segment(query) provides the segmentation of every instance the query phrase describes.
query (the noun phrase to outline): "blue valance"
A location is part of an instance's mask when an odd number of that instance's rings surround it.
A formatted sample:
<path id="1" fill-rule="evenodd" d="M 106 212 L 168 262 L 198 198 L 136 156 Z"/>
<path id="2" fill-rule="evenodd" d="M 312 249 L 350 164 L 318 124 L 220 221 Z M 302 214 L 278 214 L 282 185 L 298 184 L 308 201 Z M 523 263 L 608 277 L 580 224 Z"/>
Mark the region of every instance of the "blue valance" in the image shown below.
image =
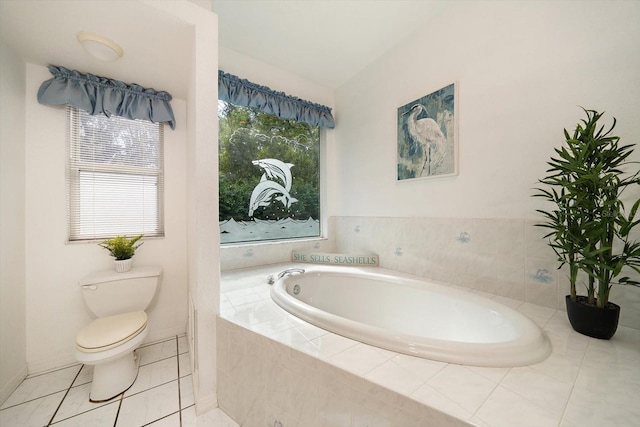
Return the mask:
<path id="1" fill-rule="evenodd" d="M 335 123 L 329 107 L 307 101 L 275 91 L 267 87 L 256 84 L 219 70 L 218 79 L 218 97 L 222 100 L 237 105 L 256 108 L 284 119 L 293 119 L 316 126 L 334 128 Z"/>
<path id="2" fill-rule="evenodd" d="M 113 115 L 124 117 L 130 119 L 139 119 L 154 122 L 168 122 L 171 128 L 175 130 L 175 119 L 170 102 L 172 98 L 169 93 L 141 87 L 135 84 L 128 84 L 120 81 L 69 70 L 60 66 L 49 65 L 48 69 L 54 77 L 42 83 L 38 91 L 37 98 L 39 103 L 47 105 L 69 105 L 85 111 L 92 115 L 103 114 L 109 117 Z"/>

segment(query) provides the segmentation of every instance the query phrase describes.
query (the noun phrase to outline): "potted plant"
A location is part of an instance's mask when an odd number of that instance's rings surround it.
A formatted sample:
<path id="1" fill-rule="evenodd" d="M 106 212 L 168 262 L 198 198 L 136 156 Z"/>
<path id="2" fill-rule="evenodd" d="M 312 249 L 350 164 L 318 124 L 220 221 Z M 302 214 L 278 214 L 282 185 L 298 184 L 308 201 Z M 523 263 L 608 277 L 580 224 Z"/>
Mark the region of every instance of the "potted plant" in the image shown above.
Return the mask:
<path id="1" fill-rule="evenodd" d="M 536 225 L 550 229 L 545 237 L 557 255 L 561 267 L 566 264 L 569 270 L 570 295 L 566 296 L 567 313 L 572 326 L 576 331 L 596 338 L 609 339 L 615 334 L 619 317 L 620 307 L 608 300 L 612 285 L 617 284 L 640 286 L 640 282 L 626 275 L 633 272 L 640 273 L 640 242 L 631 240 L 631 231 L 640 221 L 635 219 L 640 203 L 639 193 L 640 173 L 636 162 L 627 161 L 633 150 L 633 145 L 619 145 L 620 137 L 612 135 L 616 120 L 607 131 L 598 122 L 603 114 L 593 110 L 584 110 L 588 117 L 579 122 L 572 136 L 565 128 L 565 146 L 554 149 L 558 157 L 552 157 L 548 164 L 547 176 L 538 181 L 548 187 L 538 189 L 534 195 L 555 204 L 551 210 L 536 210 L 545 216 L 546 222 Z M 624 190 L 633 187 L 635 200 L 627 215 L 622 198 Z M 585 273 L 586 296 L 578 295 L 576 287 L 580 270 Z"/>
<path id="2" fill-rule="evenodd" d="M 114 257 L 115 268 L 117 272 L 125 272 L 130 270 L 132 265 L 132 258 L 134 255 L 137 248 L 142 245 L 143 242 L 138 242 L 143 236 L 141 233 L 140 235 L 129 238 L 125 236 L 117 236 L 103 241 L 98 244 L 110 252 L 110 255 Z"/>

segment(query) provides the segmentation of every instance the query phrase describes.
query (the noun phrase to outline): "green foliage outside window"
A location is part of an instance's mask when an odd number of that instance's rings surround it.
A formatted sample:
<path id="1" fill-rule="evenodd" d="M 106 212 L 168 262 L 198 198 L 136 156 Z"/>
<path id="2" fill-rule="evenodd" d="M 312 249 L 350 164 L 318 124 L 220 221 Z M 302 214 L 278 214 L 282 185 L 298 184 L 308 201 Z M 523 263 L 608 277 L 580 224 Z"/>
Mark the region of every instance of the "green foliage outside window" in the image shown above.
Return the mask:
<path id="1" fill-rule="evenodd" d="M 252 108 L 242 107 L 219 101 L 219 221 L 223 222 L 231 219 L 236 222 L 269 221 L 277 221 L 289 218 L 296 221 L 319 220 L 319 128 L 308 124 L 280 118 Z M 260 183 L 265 170 L 252 162 L 261 159 L 277 159 L 285 163 L 295 165 L 290 168 L 292 178 L 289 192 L 294 201 L 288 206 L 278 201 L 279 194 L 273 195 L 268 206 L 260 206 L 250 215 L 249 205 L 253 189 Z M 288 235 L 278 238 L 292 237 Z"/>

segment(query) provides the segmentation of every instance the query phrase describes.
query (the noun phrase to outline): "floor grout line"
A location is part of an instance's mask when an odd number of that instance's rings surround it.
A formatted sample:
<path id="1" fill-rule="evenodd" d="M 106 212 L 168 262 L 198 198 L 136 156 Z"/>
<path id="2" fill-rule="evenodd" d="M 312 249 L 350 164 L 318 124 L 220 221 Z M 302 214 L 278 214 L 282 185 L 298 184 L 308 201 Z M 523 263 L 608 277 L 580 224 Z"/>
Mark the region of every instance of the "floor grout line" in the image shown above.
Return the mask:
<path id="1" fill-rule="evenodd" d="M 114 401 L 93 408 L 80 412 L 74 414 L 65 418 L 58 420 L 54 423 L 51 424 L 51 426 L 55 426 L 64 421 L 74 418 L 92 411 L 100 409 L 110 405 L 114 405 L 118 404 L 119 406 L 122 395 L 123 394 L 121 394 L 117 396 L 117 400 L 116 402 L 116 397 L 113 398 Z M 118 410 L 119 412 L 119 407 Z"/>
<path id="2" fill-rule="evenodd" d="M 48 397 L 60 393 L 64 391 L 64 389 L 56 391 L 34 398 L 9 406 L 5 408 L 0 409 L 0 411 L 4 411 L 25 404 Z"/>
<path id="3" fill-rule="evenodd" d="M 180 427 L 182 427 L 182 412 L 181 395 L 180 376 L 180 372 L 179 349 L 179 338 L 176 336 L 175 340 L 176 344 L 176 351 L 177 355 L 176 358 L 178 377 L 178 405 L 179 423 Z"/>
<path id="4" fill-rule="evenodd" d="M 83 410 L 77 413 L 70 413 L 63 419 L 56 420 L 57 415 L 62 414 L 61 409 L 66 401 L 76 405 L 75 398 L 72 399 L 71 391 L 78 387 L 86 386 L 91 383 L 92 379 L 83 384 L 76 384 L 82 375 L 83 379 L 89 366 L 80 364 L 73 365 L 43 373 L 27 378 L 42 377 L 38 382 L 33 384 L 39 385 L 41 381 L 47 382 L 45 375 L 71 368 L 77 369 L 74 376 L 68 380 L 68 386 L 54 392 L 18 403 L 3 409 L 15 408 L 22 405 L 55 395 L 60 395 L 61 397 L 54 400 L 49 407 L 54 409 L 52 415 L 46 415 L 46 421 L 41 425 L 55 427 L 58 423 L 69 422 L 68 420 L 81 418 L 75 418 L 109 405 L 119 405 L 108 412 L 112 415 L 115 409 L 115 419 L 106 421 L 114 416 L 111 415 L 101 422 L 108 422 L 110 426 L 117 427 L 118 423 L 125 399 L 145 393 L 176 381 L 178 390 L 177 401 L 178 407 L 176 411 L 144 424 L 144 426 L 151 425 L 166 418 L 171 418 L 175 420 L 175 415 L 178 414 L 179 426 L 183 426 L 184 421 L 183 416 L 183 411 L 196 405 L 192 404 L 185 408 L 182 408 L 182 392 L 185 384 L 181 384 L 181 378 L 187 378 L 192 374 L 186 371 L 186 367 L 181 367 L 180 356 L 189 354 L 188 350 L 180 354 L 181 343 L 180 340 L 184 335 L 174 335 L 172 338 L 149 344 L 143 347 L 148 347 L 159 344 L 165 343 L 173 340 L 174 346 L 173 355 L 168 357 L 163 358 L 140 366 L 148 366 L 154 363 L 166 361 L 168 359 L 175 358 L 175 365 L 168 364 L 175 367 L 177 374 L 176 378 L 135 393 L 136 394 L 126 395 L 122 393 L 115 399 L 102 405 Z M 161 346 L 156 350 L 150 350 L 150 354 L 155 356 L 162 355 Z M 79 407 L 73 410 L 79 410 Z"/>
<path id="5" fill-rule="evenodd" d="M 72 368 L 76 367 L 80 367 L 84 365 L 78 363 L 74 363 L 72 364 L 53 369 L 40 372 L 34 374 L 30 374 L 25 377 L 24 380 L 31 379 L 61 371 Z"/>
<path id="6" fill-rule="evenodd" d="M 119 415 L 124 397 L 124 393 L 123 392 L 120 396 L 120 397 L 118 405 L 118 409 L 117 409 L 115 418 L 114 422 L 113 427 L 116 427 Z"/>
<path id="7" fill-rule="evenodd" d="M 126 392 L 122 392 L 123 398 L 124 399 L 128 399 L 132 397 L 146 392 L 166 385 L 171 383 L 175 381 L 179 381 L 178 377 L 177 379 L 170 380 L 165 382 L 148 388 L 144 390 L 139 391 L 130 395 L 125 396 Z"/>
<path id="8" fill-rule="evenodd" d="M 152 362 L 147 363 L 139 365 L 139 367 L 144 367 L 149 366 L 155 363 L 157 363 L 168 360 L 172 358 L 177 357 L 176 355 L 172 355 L 161 359 L 155 360 Z"/>
<path id="9" fill-rule="evenodd" d="M 82 370 L 84 365 L 82 365 L 74 377 L 61 400 L 60 401 L 56 409 L 49 420 L 50 421 L 47 423 L 47 427 L 48 426 L 52 424 L 55 417 L 67 396 L 73 385 L 73 384 L 80 374 Z"/>
<path id="10" fill-rule="evenodd" d="M 148 423 L 142 425 L 141 427 L 146 427 L 154 424 L 161 420 L 165 419 L 174 415 L 180 412 L 181 411 L 177 411 L 172 413 L 171 413 L 152 421 Z"/>

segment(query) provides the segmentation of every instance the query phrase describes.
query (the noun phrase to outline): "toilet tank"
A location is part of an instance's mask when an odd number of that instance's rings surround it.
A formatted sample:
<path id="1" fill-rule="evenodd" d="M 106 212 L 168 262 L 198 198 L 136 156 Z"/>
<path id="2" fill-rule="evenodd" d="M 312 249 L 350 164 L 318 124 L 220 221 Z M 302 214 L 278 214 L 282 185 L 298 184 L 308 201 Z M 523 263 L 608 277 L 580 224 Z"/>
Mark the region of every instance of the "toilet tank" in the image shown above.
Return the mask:
<path id="1" fill-rule="evenodd" d="M 128 312 L 145 310 L 151 302 L 155 294 L 160 281 L 162 268 L 158 266 L 147 266 L 145 267 L 136 267 L 127 272 L 119 273 L 112 270 L 94 273 L 82 278 L 79 282 L 84 300 L 88 308 L 93 315 L 99 318 Z"/>

